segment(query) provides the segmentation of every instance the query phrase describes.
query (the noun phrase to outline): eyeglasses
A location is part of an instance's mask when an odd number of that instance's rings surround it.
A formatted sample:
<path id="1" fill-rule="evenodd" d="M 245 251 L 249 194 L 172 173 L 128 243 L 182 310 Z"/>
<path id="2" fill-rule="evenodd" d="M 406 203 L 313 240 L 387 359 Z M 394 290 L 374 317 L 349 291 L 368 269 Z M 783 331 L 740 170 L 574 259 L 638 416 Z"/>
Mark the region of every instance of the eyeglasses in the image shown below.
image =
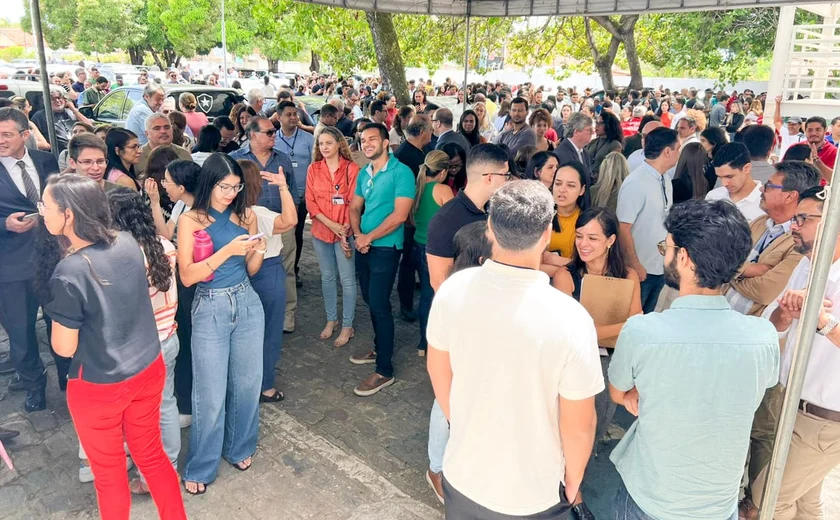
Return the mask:
<path id="1" fill-rule="evenodd" d="M 86 168 L 90 167 L 94 165 L 103 167 L 107 165 L 107 159 L 99 159 L 95 160 L 81 160 L 76 162 L 80 165 Z"/>
<path id="2" fill-rule="evenodd" d="M 230 185 L 218 183 L 215 186 L 219 187 L 223 194 L 238 193 L 242 191 L 244 187 L 244 183 L 240 183 L 235 185 Z"/>
<path id="3" fill-rule="evenodd" d="M 817 219 L 821 218 L 823 216 L 820 214 L 795 214 L 790 220 L 791 224 L 795 223 L 797 226 L 802 227 L 808 219 L 812 218 Z"/>
<path id="4" fill-rule="evenodd" d="M 261 133 L 266 135 L 268 137 L 274 137 L 276 133 L 276 130 L 274 129 L 268 129 L 270 130 L 262 131 L 257 131 L 257 133 Z"/>
<path id="5" fill-rule="evenodd" d="M 508 171 L 508 172 L 499 173 L 493 172 L 483 173 L 482 176 L 499 176 L 504 177 L 506 181 L 509 181 L 513 175 L 513 174 Z"/>
<path id="6" fill-rule="evenodd" d="M 665 240 L 661 241 L 657 244 L 658 253 L 659 252 L 661 256 L 665 256 L 668 248 L 680 248 L 680 246 L 667 244 Z"/>
<path id="7" fill-rule="evenodd" d="M 783 190 L 785 190 L 784 186 L 772 183 L 768 180 L 763 184 L 764 191 L 766 191 L 771 188 Z"/>

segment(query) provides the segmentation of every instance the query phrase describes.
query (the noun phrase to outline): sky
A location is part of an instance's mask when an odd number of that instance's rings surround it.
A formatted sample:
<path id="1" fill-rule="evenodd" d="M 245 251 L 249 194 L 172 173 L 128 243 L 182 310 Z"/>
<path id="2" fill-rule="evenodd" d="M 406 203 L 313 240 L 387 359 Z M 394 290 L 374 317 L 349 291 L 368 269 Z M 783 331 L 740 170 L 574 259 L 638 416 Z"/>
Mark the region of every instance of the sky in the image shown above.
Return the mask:
<path id="1" fill-rule="evenodd" d="M 19 22 L 24 13 L 24 0 L 9 0 L 9 4 L 6 5 L 0 17 L 13 22 Z"/>

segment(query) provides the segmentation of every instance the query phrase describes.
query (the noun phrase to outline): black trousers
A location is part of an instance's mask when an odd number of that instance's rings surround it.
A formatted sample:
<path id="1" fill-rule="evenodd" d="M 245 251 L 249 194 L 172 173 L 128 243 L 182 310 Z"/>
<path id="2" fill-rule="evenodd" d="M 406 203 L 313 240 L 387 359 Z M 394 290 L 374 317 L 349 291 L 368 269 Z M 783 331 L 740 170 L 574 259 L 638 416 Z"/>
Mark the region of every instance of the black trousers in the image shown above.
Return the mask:
<path id="1" fill-rule="evenodd" d="M 566 499 L 564 487 L 561 482 L 559 489 L 558 503 L 545 511 L 525 516 L 515 516 L 498 513 L 480 505 L 466 497 L 451 486 L 444 476 L 442 481 L 444 494 L 445 508 L 445 520 L 452 520 L 565 520 L 570 518 L 571 505 Z"/>
<path id="2" fill-rule="evenodd" d="M 55 364 L 58 384 L 60 389 L 65 392 L 70 368 L 73 357 L 65 357 L 58 355 L 50 344 L 50 348 Z M 51 342 L 52 325 L 53 321 L 45 312 L 43 318 L 45 323 L 48 342 Z"/>
<path id="3" fill-rule="evenodd" d="M 410 311 L 413 310 L 414 304 L 413 304 L 415 288 L 415 274 L 418 270 L 413 257 L 413 252 L 415 228 L 406 224 L 404 227 L 404 242 L 400 264 L 397 285 L 397 290 L 401 307 Z"/>
<path id="4" fill-rule="evenodd" d="M 33 281 L 29 280 L 9 282 L 0 282 L 0 324 L 8 334 L 10 342 L 10 356 L 22 384 L 27 390 L 38 390 L 46 386 L 45 368 L 40 356 L 36 330 L 36 323 L 39 304 Z"/>
<path id="5" fill-rule="evenodd" d="M 180 415 L 192 415 L 192 403 L 191 396 L 193 384 L 192 367 L 191 342 L 192 329 L 191 324 L 191 309 L 197 285 L 186 287 L 182 284 L 176 270 L 177 291 L 179 300 L 175 318 L 178 326 L 177 331 L 180 347 L 176 360 L 174 375 L 174 391 Z"/>
<path id="6" fill-rule="evenodd" d="M 294 267 L 294 270 L 296 277 L 299 271 L 299 263 L 303 247 L 303 234 L 305 226 L 305 222 L 307 214 L 307 210 L 305 201 L 301 199 L 301 203 L 297 206 L 298 220 L 295 230 L 295 239 L 296 247 Z"/>
<path id="7" fill-rule="evenodd" d="M 369 307 L 374 331 L 374 349 L 376 353 L 376 373 L 387 378 L 393 377 L 394 371 L 392 361 L 394 346 L 395 328 L 390 299 L 397 271 L 401 251 L 392 247 L 370 247 L 368 253 L 362 254 L 357 251 L 355 259 L 359 283 L 363 299 Z"/>

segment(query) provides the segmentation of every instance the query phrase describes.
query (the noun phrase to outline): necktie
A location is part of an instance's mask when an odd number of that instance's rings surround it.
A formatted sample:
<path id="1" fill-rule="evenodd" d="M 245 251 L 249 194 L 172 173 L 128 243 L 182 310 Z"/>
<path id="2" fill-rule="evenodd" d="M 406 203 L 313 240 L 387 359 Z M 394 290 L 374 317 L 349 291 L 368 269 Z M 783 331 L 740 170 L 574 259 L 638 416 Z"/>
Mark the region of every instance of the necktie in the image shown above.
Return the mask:
<path id="1" fill-rule="evenodd" d="M 26 196 L 32 203 L 36 205 L 40 199 L 40 196 L 37 188 L 28 173 L 24 161 L 18 161 L 16 165 L 20 168 L 22 176 Z"/>

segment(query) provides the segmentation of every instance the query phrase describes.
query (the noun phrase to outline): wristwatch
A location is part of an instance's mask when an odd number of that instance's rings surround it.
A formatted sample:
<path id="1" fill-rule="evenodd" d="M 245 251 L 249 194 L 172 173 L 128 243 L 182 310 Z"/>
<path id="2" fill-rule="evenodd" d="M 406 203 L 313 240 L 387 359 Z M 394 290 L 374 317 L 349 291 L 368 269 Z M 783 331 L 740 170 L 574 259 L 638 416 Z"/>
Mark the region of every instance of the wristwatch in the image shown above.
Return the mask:
<path id="1" fill-rule="evenodd" d="M 826 324 L 823 328 L 816 331 L 818 335 L 825 336 L 837 327 L 840 322 L 836 317 L 831 314 L 828 314 L 828 320 Z"/>

